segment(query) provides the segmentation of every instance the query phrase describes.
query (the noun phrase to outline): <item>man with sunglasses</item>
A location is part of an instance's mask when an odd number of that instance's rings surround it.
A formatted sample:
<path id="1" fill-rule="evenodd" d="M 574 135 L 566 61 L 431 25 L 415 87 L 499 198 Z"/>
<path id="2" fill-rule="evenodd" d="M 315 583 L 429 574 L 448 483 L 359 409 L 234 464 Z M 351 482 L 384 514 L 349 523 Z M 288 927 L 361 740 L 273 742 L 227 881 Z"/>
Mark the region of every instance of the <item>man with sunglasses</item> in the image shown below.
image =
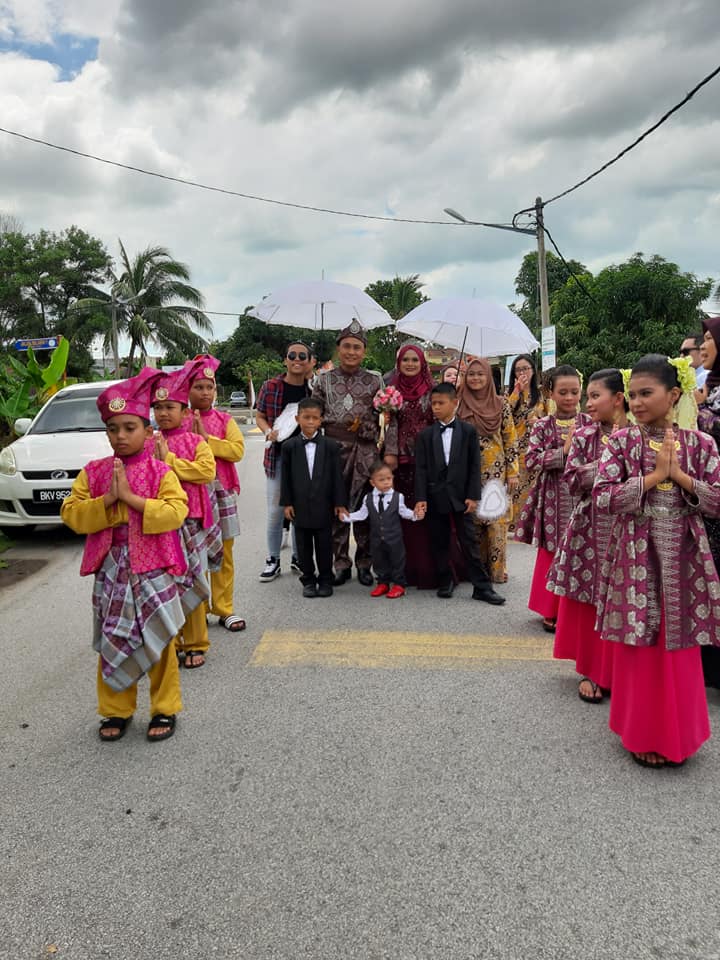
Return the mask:
<path id="1" fill-rule="evenodd" d="M 266 532 L 268 556 L 259 578 L 262 583 L 270 582 L 281 574 L 280 555 L 283 533 L 284 508 L 280 505 L 281 483 L 281 445 L 273 425 L 284 409 L 291 403 L 297 403 L 311 394 L 308 382 L 313 370 L 313 353 L 311 348 L 302 341 L 294 341 L 287 346 L 284 360 L 286 372 L 265 382 L 260 389 L 256 405 L 256 424 L 263 432 L 268 442 L 263 461 L 266 477 L 267 524 Z M 291 569 L 299 574 L 295 536 L 293 530 Z"/>
<path id="2" fill-rule="evenodd" d="M 700 346 L 703 339 L 702 335 L 691 334 L 684 339 L 679 352 L 682 357 L 689 356 L 693 367 L 695 368 L 696 382 L 697 389 L 701 391 L 709 372 L 703 368 L 700 353 Z"/>

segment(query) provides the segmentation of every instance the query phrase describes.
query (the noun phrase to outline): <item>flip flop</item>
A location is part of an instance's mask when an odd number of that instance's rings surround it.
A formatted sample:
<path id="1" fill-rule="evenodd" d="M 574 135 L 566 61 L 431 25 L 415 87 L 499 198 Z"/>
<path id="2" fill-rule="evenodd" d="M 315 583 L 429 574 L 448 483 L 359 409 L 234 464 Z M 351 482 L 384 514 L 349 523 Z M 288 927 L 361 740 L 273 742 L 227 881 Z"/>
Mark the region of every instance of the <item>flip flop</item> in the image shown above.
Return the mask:
<path id="1" fill-rule="evenodd" d="M 602 688 L 588 677 L 582 677 L 579 682 L 578 691 L 579 698 L 585 702 L 593 704 L 598 704 L 603 702 L 604 698 L 604 692 Z M 580 689 L 581 683 L 590 683 L 592 690 L 592 695 L 583 694 Z"/>
<path id="2" fill-rule="evenodd" d="M 233 614 L 228 616 L 219 618 L 218 624 L 230 632 L 239 632 L 247 628 L 245 620 Z"/>
<path id="3" fill-rule="evenodd" d="M 186 651 L 185 654 L 184 665 L 185 669 L 196 669 L 205 665 L 205 653 L 202 651 Z M 203 658 L 201 663 L 192 662 L 197 657 L 201 657 Z"/>

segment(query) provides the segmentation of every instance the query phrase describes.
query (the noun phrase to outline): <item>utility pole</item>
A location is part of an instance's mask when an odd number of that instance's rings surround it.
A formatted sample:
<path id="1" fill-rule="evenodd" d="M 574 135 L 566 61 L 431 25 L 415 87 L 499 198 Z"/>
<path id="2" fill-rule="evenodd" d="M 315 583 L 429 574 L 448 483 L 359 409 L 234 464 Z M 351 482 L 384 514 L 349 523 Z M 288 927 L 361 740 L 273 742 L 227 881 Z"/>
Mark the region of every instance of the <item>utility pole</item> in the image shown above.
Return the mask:
<path id="1" fill-rule="evenodd" d="M 543 328 L 550 325 L 546 256 L 544 234 L 543 203 L 541 197 L 537 197 L 535 206 L 538 254 L 538 281 L 540 298 L 541 324 Z"/>
<path id="2" fill-rule="evenodd" d="M 111 345 L 113 353 L 113 374 L 116 379 L 119 375 L 119 370 L 120 364 L 118 338 L 117 317 L 117 300 L 114 293 L 111 293 Z"/>

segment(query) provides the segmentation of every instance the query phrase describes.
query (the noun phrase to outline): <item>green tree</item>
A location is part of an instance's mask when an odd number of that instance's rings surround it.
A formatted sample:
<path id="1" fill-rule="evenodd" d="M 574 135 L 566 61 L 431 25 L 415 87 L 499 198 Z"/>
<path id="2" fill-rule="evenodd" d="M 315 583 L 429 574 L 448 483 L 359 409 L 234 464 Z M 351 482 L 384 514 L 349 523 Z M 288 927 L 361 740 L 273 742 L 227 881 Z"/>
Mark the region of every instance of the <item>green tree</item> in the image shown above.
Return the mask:
<path id="1" fill-rule="evenodd" d="M 192 327 L 204 333 L 212 333 L 212 323 L 202 311 L 204 298 L 200 291 L 189 283 L 190 271 L 186 265 L 172 258 L 169 251 L 161 246 L 149 247 L 130 258 L 123 244 L 119 240 L 121 274 L 114 279 L 111 290 L 118 300 L 128 302 L 121 310 L 119 322 L 120 328 L 131 339 L 127 368 L 131 370 L 136 353 L 143 362 L 149 346 L 152 342 L 164 350 L 180 350 L 190 357 L 205 350 L 208 344 Z"/>
<path id="2" fill-rule="evenodd" d="M 240 316 L 235 331 L 224 341 L 211 345 L 211 351 L 220 361 L 217 376 L 219 382 L 229 389 L 247 388 L 251 377 L 257 390 L 264 380 L 281 372 L 284 368 L 282 360 L 287 344 L 296 338 L 305 341 L 310 340 L 312 345 L 317 347 L 317 335 L 296 327 L 269 324 L 247 315 L 248 306 L 245 313 Z M 335 334 L 329 332 L 333 339 Z"/>
<path id="3" fill-rule="evenodd" d="M 592 298 L 588 297 L 572 279 L 553 294 L 550 307 L 551 321 L 556 325 L 558 356 L 563 362 L 571 363 L 587 375 L 598 369 L 609 367 L 629 367 L 643 354 L 654 352 L 675 356 L 684 336 L 693 331 L 700 331 L 701 305 L 712 289 L 712 280 L 699 280 L 694 274 L 681 272 L 679 266 L 656 255 L 646 259 L 642 253 L 637 253 L 624 263 L 607 267 L 595 276 L 585 272 L 581 279 Z"/>
<path id="4" fill-rule="evenodd" d="M 517 295 L 523 298 L 521 302 L 510 306 L 537 337 L 541 327 L 538 276 L 538 255 L 536 251 L 525 255 L 515 281 L 515 290 Z M 553 294 L 564 287 L 570 277 L 568 270 L 561 259 L 551 252 L 546 252 L 546 263 L 549 299 L 552 299 Z M 577 260 L 571 259 L 567 262 L 575 274 L 580 275 L 587 273 L 587 268 Z"/>
<path id="5" fill-rule="evenodd" d="M 0 231 L 0 340 L 4 343 L 21 337 L 41 337 L 62 335 L 74 343 L 70 359 L 70 373 L 81 374 L 87 371 L 91 362 L 89 347 L 97 333 L 107 326 L 108 318 L 101 313 L 86 312 L 81 318 L 72 311 L 76 301 L 92 295 L 96 284 L 105 282 L 109 275 L 111 260 L 102 242 L 73 225 L 59 234 L 43 230 L 35 234 L 25 234 L 16 230 Z"/>

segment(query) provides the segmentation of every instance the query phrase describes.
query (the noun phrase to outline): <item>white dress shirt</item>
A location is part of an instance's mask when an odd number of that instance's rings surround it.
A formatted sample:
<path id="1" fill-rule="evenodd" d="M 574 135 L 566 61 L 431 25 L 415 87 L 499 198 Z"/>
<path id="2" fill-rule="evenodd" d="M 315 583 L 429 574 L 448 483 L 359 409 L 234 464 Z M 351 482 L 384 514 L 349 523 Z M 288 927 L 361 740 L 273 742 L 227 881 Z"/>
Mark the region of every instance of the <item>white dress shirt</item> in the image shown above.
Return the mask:
<path id="1" fill-rule="evenodd" d="M 368 517 L 368 510 L 364 497 L 361 507 L 356 511 L 343 518 L 344 522 L 350 523 L 365 521 Z M 399 500 L 398 511 L 402 519 L 417 521 L 413 511 L 408 508 L 405 503 L 403 494 L 398 494 Z M 383 504 L 386 509 L 395 491 L 391 488 L 390 490 L 383 493 Z M 372 492 L 373 502 L 375 509 L 379 511 L 379 501 L 380 493 L 375 487 Z"/>
<path id="2" fill-rule="evenodd" d="M 306 459 L 310 478 L 312 479 L 315 459 L 317 448 L 317 443 L 308 442 L 303 444 L 304 446 Z M 317 440 L 320 432 L 316 431 L 311 439 Z M 304 435 L 302 435 L 304 440 Z"/>
<path id="3" fill-rule="evenodd" d="M 446 466 L 449 465 L 451 445 L 455 428 L 457 425 L 455 416 L 448 424 L 453 423 L 456 425 L 451 429 L 444 429 L 441 433 L 445 462 Z"/>

